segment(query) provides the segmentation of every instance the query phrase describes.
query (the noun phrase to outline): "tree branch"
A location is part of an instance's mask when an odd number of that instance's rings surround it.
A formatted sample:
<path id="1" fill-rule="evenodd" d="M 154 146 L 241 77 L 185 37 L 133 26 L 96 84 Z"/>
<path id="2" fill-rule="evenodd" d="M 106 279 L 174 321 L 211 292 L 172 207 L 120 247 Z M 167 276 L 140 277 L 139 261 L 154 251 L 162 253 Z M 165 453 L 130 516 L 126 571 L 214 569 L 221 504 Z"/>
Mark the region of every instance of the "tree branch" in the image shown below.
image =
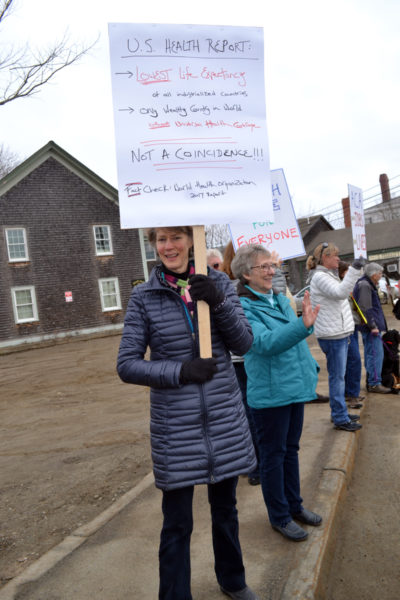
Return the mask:
<path id="1" fill-rule="evenodd" d="M 39 92 L 42 86 L 49 82 L 58 72 L 77 62 L 94 47 L 98 39 L 88 46 L 79 45 L 71 42 L 67 31 L 61 40 L 46 51 L 32 52 L 28 45 L 15 51 L 12 47 L 0 57 L 0 74 L 3 74 L 3 89 L 0 89 L 0 106 L 17 99 L 32 96 Z M 14 0 L 0 0 L 0 23 L 6 16 Z"/>

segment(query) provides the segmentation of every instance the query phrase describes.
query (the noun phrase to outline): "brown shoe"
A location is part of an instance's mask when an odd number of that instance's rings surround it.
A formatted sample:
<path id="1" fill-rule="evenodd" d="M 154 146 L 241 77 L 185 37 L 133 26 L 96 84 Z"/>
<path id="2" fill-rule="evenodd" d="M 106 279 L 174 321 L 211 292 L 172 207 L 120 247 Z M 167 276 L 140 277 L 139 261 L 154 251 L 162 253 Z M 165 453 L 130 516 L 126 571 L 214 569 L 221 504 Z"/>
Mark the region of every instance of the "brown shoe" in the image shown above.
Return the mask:
<path id="1" fill-rule="evenodd" d="M 329 401 L 329 396 L 324 395 L 317 393 L 316 392 L 316 397 L 312 400 L 307 403 L 328 403 Z"/>
<path id="2" fill-rule="evenodd" d="M 368 392 L 373 393 L 387 394 L 391 392 L 391 389 L 380 384 L 378 385 L 372 386 L 368 386 Z"/>
<path id="3" fill-rule="evenodd" d="M 358 409 L 362 408 L 363 404 L 359 401 L 360 399 L 365 397 L 357 397 L 359 398 L 353 397 L 346 397 L 346 401 L 351 409 Z"/>

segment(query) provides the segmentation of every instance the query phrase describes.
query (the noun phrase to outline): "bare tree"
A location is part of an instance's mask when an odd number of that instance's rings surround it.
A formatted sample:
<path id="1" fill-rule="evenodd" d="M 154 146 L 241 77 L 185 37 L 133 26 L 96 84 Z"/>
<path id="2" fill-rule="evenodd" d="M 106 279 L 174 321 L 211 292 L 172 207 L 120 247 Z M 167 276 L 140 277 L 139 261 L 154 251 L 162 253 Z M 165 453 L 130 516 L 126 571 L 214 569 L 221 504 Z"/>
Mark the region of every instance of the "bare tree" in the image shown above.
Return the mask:
<path id="1" fill-rule="evenodd" d="M 0 179 L 6 175 L 12 170 L 21 162 L 18 156 L 9 149 L 2 144 L 0 147 Z"/>
<path id="2" fill-rule="evenodd" d="M 206 244 L 208 248 L 218 248 L 226 245 L 230 239 L 227 225 L 219 225 L 215 224 L 215 225 L 206 226 L 205 230 L 206 234 Z"/>
<path id="3" fill-rule="evenodd" d="M 0 53 L 0 73 L 5 80 L 0 90 L 0 106 L 17 99 L 31 96 L 39 92 L 42 86 L 49 82 L 58 72 L 78 61 L 96 44 L 97 40 L 88 46 L 75 43 L 71 43 L 67 31 L 60 41 L 56 42 L 48 49 L 33 50 L 27 45 L 16 49 L 12 47 Z M 0 24 L 11 14 L 14 0 L 0 0 Z"/>

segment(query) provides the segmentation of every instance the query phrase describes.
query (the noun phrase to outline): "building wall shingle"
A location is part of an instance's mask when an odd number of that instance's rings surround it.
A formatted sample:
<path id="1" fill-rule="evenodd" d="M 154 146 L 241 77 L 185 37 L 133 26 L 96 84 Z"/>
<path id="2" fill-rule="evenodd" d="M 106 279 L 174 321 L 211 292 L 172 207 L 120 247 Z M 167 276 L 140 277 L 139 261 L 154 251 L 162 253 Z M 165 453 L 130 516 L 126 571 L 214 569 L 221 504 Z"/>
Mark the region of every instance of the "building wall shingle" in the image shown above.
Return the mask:
<path id="1" fill-rule="evenodd" d="M 0 340 L 6 340 L 23 335 L 51 333 L 105 325 L 122 322 L 131 290 L 131 280 L 144 278 L 138 230 L 120 230 L 119 207 L 51 156 L 0 198 L 0 225 L 1 229 L 0 254 Z M 14 324 L 10 287 L 35 285 L 39 318 L 38 322 L 26 324 Z M 5 229 L 10 227 L 22 227 L 26 230 L 29 259 L 27 263 L 9 263 L 5 235 Z M 122 309 L 118 311 L 103 312 L 101 306 L 98 278 L 117 277 L 119 281 Z M 93 225 L 110 225 L 113 247 L 113 256 L 96 256 Z M 73 302 L 65 302 L 65 291 L 72 291 Z"/>

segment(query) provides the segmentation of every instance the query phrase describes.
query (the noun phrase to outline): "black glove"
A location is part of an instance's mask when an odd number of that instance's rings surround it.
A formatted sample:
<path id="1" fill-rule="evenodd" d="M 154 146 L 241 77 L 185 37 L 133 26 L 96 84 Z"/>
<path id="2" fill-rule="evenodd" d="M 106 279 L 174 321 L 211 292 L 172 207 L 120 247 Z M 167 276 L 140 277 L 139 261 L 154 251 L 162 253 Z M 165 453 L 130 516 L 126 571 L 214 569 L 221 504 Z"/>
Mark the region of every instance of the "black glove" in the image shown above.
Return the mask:
<path id="1" fill-rule="evenodd" d="M 217 289 L 211 278 L 205 275 L 196 274 L 189 277 L 190 291 L 190 295 L 193 300 L 204 300 L 212 308 L 220 303 L 224 298 L 223 292 Z"/>
<path id="2" fill-rule="evenodd" d="M 214 358 L 197 358 L 193 360 L 184 362 L 181 369 L 180 376 L 180 383 L 184 384 L 193 383 L 203 383 L 212 379 L 213 375 L 217 372 L 217 360 Z"/>
<path id="3" fill-rule="evenodd" d="M 367 261 L 364 257 L 361 256 L 357 259 L 356 259 L 353 261 L 351 266 L 356 269 L 358 269 L 358 270 L 362 268 L 366 265 Z"/>

